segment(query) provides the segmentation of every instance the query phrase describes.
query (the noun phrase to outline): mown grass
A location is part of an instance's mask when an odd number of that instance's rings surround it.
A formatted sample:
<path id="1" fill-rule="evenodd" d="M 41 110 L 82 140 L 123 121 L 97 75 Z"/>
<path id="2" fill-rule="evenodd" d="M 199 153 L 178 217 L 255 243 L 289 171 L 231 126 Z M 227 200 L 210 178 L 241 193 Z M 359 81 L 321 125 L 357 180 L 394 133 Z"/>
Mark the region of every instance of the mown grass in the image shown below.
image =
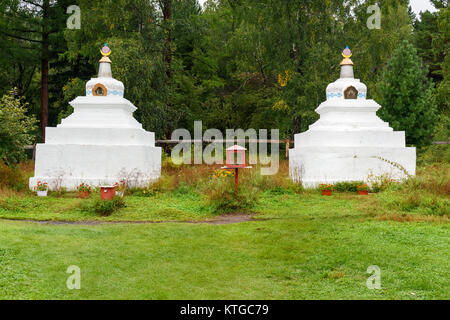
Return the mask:
<path id="1" fill-rule="evenodd" d="M 55 197 L 39 198 L 32 196 L 17 196 L 0 199 L 0 218 L 13 219 L 51 220 L 56 221 L 112 221 L 141 220 L 164 221 L 200 220 L 209 218 L 214 215 L 211 208 L 206 205 L 206 201 L 202 200 L 200 196 L 192 193 L 181 195 L 170 193 L 160 193 L 149 197 L 131 196 L 126 196 L 125 201 L 126 207 L 120 209 L 109 216 L 100 216 L 94 212 L 91 208 L 99 195 L 93 194 L 90 199 L 79 199 L 74 197 L 70 194 L 64 197 Z"/>
<path id="2" fill-rule="evenodd" d="M 227 210 L 218 210 L 213 195 L 220 197 L 221 189 L 215 189 L 210 177 L 213 168 L 166 168 L 163 180 L 145 190 L 134 190 L 124 198 L 127 205 L 106 218 L 83 208 L 100 197 L 96 192 L 87 200 L 77 199 L 75 193 L 55 194 L 47 198 L 38 198 L 29 192 L 3 188 L 0 194 L 0 219 L 91 221 L 176 221 L 172 223 L 136 225 L 127 223 L 115 225 L 42 225 L 30 222 L 0 220 L 0 299 L 267 299 L 446 299 L 450 298 L 448 200 L 448 166 L 443 163 L 418 170 L 418 176 L 401 184 L 389 182 L 380 193 L 360 197 L 353 192 L 336 192 L 330 197 L 324 197 L 316 190 L 304 190 L 287 179 L 286 167 L 283 163 L 281 173 L 272 179 L 260 176 L 250 170 L 242 174 L 242 187 L 249 187 L 255 197 L 251 204 L 240 208 L 242 212 L 255 213 L 254 221 L 228 225 L 186 224 L 180 222 L 208 220 Z M 66 268 L 71 265 L 80 266 L 82 274 L 82 290 L 68 290 Z M 370 290 L 366 287 L 367 267 L 377 265 L 381 270 L 381 290 Z"/>
<path id="3" fill-rule="evenodd" d="M 0 297 L 7 299 L 251 299 L 448 299 L 449 278 L 448 273 L 449 262 L 448 225 L 424 223 L 402 223 L 367 219 L 351 210 L 325 210 L 317 206 L 307 211 L 294 205 L 290 213 L 279 219 L 226 225 L 161 224 L 156 225 L 44 226 L 21 222 L 0 222 L 0 252 L 1 258 Z M 65 284 L 68 276 L 65 272 L 70 264 L 81 267 L 81 290 L 68 290 Z M 370 290 L 366 287 L 367 267 L 375 264 L 381 268 L 381 290 Z"/>

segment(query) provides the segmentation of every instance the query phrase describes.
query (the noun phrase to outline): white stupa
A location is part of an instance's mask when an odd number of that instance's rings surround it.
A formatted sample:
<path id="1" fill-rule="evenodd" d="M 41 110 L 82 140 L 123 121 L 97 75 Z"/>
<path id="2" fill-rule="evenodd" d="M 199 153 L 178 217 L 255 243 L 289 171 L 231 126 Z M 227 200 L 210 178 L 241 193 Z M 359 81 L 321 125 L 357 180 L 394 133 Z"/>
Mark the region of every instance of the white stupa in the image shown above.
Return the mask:
<path id="1" fill-rule="evenodd" d="M 98 78 L 93 78 L 86 84 L 86 96 L 78 97 L 70 103 L 74 110 L 73 114 L 66 118 L 55 128 L 46 128 L 46 144 L 37 144 L 36 151 L 35 177 L 31 178 L 29 183 L 32 188 L 38 181 L 47 182 L 51 190 L 63 186 L 69 190 L 74 190 L 80 183 L 85 182 L 92 186 L 111 185 L 124 179 L 135 186 L 144 186 L 159 178 L 161 167 L 161 148 L 155 146 L 155 138 L 154 133 L 145 131 L 140 123 L 134 119 L 133 112 L 137 109 L 131 102 L 124 98 L 124 86 L 122 82 L 112 78 L 111 61 L 108 57 L 112 51 L 106 45 L 101 51 L 103 56 L 100 62 Z"/>
<path id="2" fill-rule="evenodd" d="M 354 79 L 353 68 L 353 63 L 350 59 L 352 54 L 348 46 L 343 53 L 344 59 L 341 63 L 341 74 L 338 80 L 328 85 L 326 92 L 327 100 L 320 105 L 315 111 L 320 115 L 320 119 L 309 127 L 308 131 L 295 135 L 295 147 L 289 151 L 290 177 L 296 181 L 301 181 L 305 187 L 314 187 L 322 183 L 332 183 L 346 181 L 366 181 L 370 173 L 376 176 L 388 174 L 394 179 L 403 179 L 406 175 L 415 175 L 416 159 L 416 148 L 405 147 L 405 132 L 396 132 L 375 114 L 382 107 L 372 99 L 366 99 L 367 87 L 358 79 Z"/>

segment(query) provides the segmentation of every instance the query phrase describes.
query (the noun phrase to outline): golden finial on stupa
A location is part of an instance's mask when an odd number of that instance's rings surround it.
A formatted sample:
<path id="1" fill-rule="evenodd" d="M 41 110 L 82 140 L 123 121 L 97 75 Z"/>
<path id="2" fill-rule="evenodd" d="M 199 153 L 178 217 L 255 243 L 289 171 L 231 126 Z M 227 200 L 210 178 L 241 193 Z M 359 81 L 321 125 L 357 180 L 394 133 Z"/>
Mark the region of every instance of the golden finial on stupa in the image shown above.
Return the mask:
<path id="1" fill-rule="evenodd" d="M 343 50 L 342 55 L 345 58 L 341 61 L 340 65 L 353 65 L 353 63 L 350 58 L 352 55 L 352 53 L 348 46 L 345 46 L 347 47 Z"/>
<path id="2" fill-rule="evenodd" d="M 102 62 L 111 63 L 111 59 L 110 61 L 109 56 L 111 54 L 111 50 L 107 45 L 107 43 L 106 42 L 104 46 L 100 51 L 103 57 L 101 58 L 99 62 Z"/>

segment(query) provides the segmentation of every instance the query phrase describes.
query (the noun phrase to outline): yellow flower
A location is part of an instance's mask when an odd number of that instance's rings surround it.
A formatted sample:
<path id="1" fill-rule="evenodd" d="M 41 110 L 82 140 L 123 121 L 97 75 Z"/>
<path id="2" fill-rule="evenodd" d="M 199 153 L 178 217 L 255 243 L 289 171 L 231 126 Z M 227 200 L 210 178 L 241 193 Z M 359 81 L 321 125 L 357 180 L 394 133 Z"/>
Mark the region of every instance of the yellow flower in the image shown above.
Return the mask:
<path id="1" fill-rule="evenodd" d="M 285 70 L 284 75 L 280 74 L 278 74 L 278 82 L 281 87 L 285 87 L 290 79 L 292 78 L 292 72 L 289 70 Z"/>

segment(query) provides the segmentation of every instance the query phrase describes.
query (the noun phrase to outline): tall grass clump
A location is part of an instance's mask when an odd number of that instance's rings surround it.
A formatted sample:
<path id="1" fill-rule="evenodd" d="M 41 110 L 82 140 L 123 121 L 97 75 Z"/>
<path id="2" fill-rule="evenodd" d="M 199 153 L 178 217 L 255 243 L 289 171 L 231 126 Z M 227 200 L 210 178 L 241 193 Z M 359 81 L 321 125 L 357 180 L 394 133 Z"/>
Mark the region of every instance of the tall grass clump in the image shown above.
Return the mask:
<path id="1" fill-rule="evenodd" d="M 293 182 L 289 175 L 289 161 L 280 161 L 279 165 L 279 169 L 277 173 L 273 175 L 261 175 L 261 167 L 257 166 L 246 175 L 250 181 L 248 182 L 262 192 L 268 192 L 277 194 L 292 193 L 301 193 L 305 191 L 301 183 Z"/>
<path id="2" fill-rule="evenodd" d="M 208 204 L 213 207 L 214 212 L 221 213 L 248 212 L 257 204 L 259 196 L 259 190 L 244 181 L 240 183 L 237 192 L 235 192 L 234 178 L 225 178 L 223 179 L 212 179 L 203 185 L 203 191 L 208 201 Z"/>
<path id="3" fill-rule="evenodd" d="M 392 211 L 405 213 L 441 216 L 450 215 L 450 199 L 427 193 L 416 191 L 406 194 L 398 192 L 393 192 L 388 190 L 378 196 L 378 197 L 385 208 L 392 212 Z"/>
<path id="4" fill-rule="evenodd" d="M 126 206 L 124 199 L 121 197 L 113 197 L 112 200 L 102 200 L 98 198 L 94 200 L 82 201 L 79 206 L 81 210 L 87 212 L 94 213 L 100 216 L 109 216 L 116 211 Z"/>
<path id="5" fill-rule="evenodd" d="M 273 175 L 261 175 L 261 166 L 255 166 L 250 169 L 248 168 L 239 170 L 239 186 L 237 194 L 234 190 L 234 170 L 229 170 L 229 174 L 221 176 L 216 173 L 223 171 L 220 165 L 176 165 L 171 162 L 170 158 L 166 158 L 163 165 L 160 179 L 146 188 L 134 189 L 128 190 L 131 194 L 139 196 L 154 196 L 158 194 L 170 192 L 175 195 L 193 195 L 206 198 L 208 205 L 212 206 L 214 211 L 219 213 L 240 212 L 247 212 L 251 210 L 257 202 L 261 193 L 267 192 L 279 194 L 290 193 L 300 193 L 304 191 L 301 184 L 292 182 L 288 175 L 289 171 L 289 165 L 288 161 L 280 161 L 280 166 L 278 172 Z"/>
<path id="6" fill-rule="evenodd" d="M 434 165 L 418 169 L 416 176 L 410 177 L 402 183 L 393 183 L 382 193 L 378 195 L 378 198 L 384 206 L 388 209 L 402 212 L 442 216 L 450 214 L 450 172 L 448 164 L 434 164 Z"/>
<path id="7" fill-rule="evenodd" d="M 211 178 L 204 182 L 201 192 L 205 194 L 210 204 L 216 212 L 249 212 L 257 203 L 262 193 L 268 192 L 277 194 L 294 193 L 302 193 L 304 190 L 301 184 L 292 182 L 288 175 L 289 170 L 287 161 L 282 161 L 278 172 L 273 175 L 262 175 L 259 166 L 249 169 L 239 169 L 239 184 L 237 192 L 235 194 L 234 176 L 218 178 Z"/>
<path id="8" fill-rule="evenodd" d="M 443 145 L 433 145 L 422 147 L 417 147 L 417 166 L 428 166 L 436 164 L 450 164 L 450 145 Z"/>
<path id="9" fill-rule="evenodd" d="M 427 192 L 436 195 L 442 196 L 446 196 L 450 195 L 450 164 L 436 164 L 423 168 L 418 168 L 416 177 L 411 177 L 402 184 L 400 189 L 401 189 L 405 192 L 413 192 L 418 191 Z"/>
<path id="10" fill-rule="evenodd" d="M 17 167 L 8 166 L 2 163 L 0 165 L 0 189 L 7 189 L 18 192 L 22 192 L 28 190 L 28 181 L 30 176 L 32 176 L 33 170 L 33 162 L 25 162 L 27 163 L 22 163 Z"/>

